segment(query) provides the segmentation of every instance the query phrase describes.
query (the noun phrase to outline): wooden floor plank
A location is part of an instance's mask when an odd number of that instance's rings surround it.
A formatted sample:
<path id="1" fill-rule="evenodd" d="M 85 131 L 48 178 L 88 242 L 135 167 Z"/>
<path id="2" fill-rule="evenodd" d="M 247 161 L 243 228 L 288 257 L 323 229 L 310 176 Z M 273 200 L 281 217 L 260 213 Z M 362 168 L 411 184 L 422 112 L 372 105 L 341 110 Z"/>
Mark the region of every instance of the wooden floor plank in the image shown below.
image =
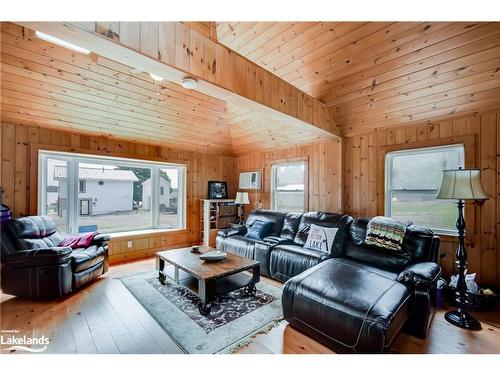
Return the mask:
<path id="1" fill-rule="evenodd" d="M 2 294 L 0 299 L 1 329 L 17 329 L 22 334 L 39 336 L 43 334 L 51 338 L 48 353 L 164 353 L 181 354 L 182 350 L 178 346 L 130 293 L 118 278 L 125 275 L 154 269 L 155 263 L 153 257 L 112 266 L 108 273 L 86 287 L 65 298 L 54 301 L 31 301 Z M 500 353 L 500 318 L 499 309 L 488 312 L 474 314 L 482 321 L 483 329 L 477 332 L 463 330 L 450 325 L 444 318 L 445 309 L 437 310 L 426 339 L 419 339 L 401 332 L 396 338 L 391 348 L 390 353 Z M 311 339 L 289 326 L 287 322 L 283 321 L 267 332 L 256 335 L 251 343 L 241 348 L 237 353 L 246 354 L 304 354 L 323 353 L 333 354 L 331 350 Z M 280 287 L 282 283 L 264 278 L 265 282 Z"/>

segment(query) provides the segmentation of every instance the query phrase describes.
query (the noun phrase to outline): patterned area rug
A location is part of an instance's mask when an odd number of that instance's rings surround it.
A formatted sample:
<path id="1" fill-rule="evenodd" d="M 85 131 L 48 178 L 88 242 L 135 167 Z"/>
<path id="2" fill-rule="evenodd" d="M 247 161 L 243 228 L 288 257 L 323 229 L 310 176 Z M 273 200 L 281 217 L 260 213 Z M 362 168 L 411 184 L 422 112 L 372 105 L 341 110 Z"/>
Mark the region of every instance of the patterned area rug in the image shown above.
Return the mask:
<path id="1" fill-rule="evenodd" d="M 250 342 L 252 337 L 257 333 L 266 331 L 282 320 L 281 299 L 281 289 L 261 281 L 257 286 L 257 294 L 253 296 L 245 296 L 242 290 L 238 290 L 222 297 L 213 302 L 210 315 L 205 317 L 200 314 L 197 306 L 199 301 L 198 297 L 186 288 L 168 279 L 165 286 L 158 281 L 157 272 L 147 272 L 119 278 L 137 300 L 162 327 L 165 331 L 186 353 L 195 354 L 229 353 Z"/>

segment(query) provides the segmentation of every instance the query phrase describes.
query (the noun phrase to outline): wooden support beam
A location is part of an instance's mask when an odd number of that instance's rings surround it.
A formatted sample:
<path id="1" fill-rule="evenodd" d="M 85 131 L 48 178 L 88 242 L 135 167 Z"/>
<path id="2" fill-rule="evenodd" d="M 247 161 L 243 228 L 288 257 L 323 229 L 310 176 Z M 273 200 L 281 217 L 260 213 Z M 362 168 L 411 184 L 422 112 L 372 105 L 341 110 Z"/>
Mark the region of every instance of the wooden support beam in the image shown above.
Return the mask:
<path id="1" fill-rule="evenodd" d="M 130 22 L 110 23 L 97 23 L 95 28 L 90 27 L 82 28 L 78 23 L 58 22 L 17 22 L 22 26 L 48 34 L 87 49 L 99 55 L 137 69 L 160 76 L 179 85 L 184 77 L 189 76 L 198 79 L 198 86 L 196 90 L 224 101 L 270 117 L 296 128 L 309 130 L 314 129 L 321 136 L 340 136 L 339 129 L 331 117 L 328 108 L 320 101 L 303 92 L 226 47 L 206 37 L 182 23 L 172 23 L 174 32 L 164 33 L 165 28 L 169 23 L 148 23 L 147 27 L 137 27 L 136 23 Z M 160 52 L 167 49 L 175 54 L 166 58 Z M 144 32 L 155 34 L 145 38 Z M 139 45 L 129 41 L 140 40 Z M 136 39 L 132 33 L 140 33 Z"/>

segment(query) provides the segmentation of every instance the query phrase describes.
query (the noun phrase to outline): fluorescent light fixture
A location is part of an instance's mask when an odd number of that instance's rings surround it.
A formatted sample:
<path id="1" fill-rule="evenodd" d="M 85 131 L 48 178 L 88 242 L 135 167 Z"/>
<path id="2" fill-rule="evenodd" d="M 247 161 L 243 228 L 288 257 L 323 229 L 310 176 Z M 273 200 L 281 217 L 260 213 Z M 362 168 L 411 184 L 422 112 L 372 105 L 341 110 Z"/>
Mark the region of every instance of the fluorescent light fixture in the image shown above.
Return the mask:
<path id="1" fill-rule="evenodd" d="M 155 81 L 156 81 L 160 82 L 164 80 L 164 78 L 160 76 L 150 73 L 149 72 L 150 77 Z"/>
<path id="2" fill-rule="evenodd" d="M 44 33 L 37 31 L 36 32 L 36 37 L 61 46 L 84 54 L 88 55 L 92 52 L 91 51 L 73 44 Z"/>
<path id="3" fill-rule="evenodd" d="M 182 87 L 186 88 L 187 89 L 195 89 L 197 86 L 197 80 L 193 78 L 189 77 L 186 77 L 182 79 L 181 83 Z"/>

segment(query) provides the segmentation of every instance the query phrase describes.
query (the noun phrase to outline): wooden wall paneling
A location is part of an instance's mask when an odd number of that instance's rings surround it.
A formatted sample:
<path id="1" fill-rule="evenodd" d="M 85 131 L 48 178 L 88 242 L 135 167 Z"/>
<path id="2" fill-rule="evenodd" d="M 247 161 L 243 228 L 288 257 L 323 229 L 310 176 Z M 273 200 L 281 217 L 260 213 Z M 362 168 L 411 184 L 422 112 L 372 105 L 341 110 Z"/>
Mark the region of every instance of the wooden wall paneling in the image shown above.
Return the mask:
<path id="1" fill-rule="evenodd" d="M 96 26 L 95 29 L 96 33 L 100 34 L 110 39 L 118 41 L 120 37 L 120 22 L 96 22 Z M 87 30 L 89 29 L 87 26 Z"/>
<path id="2" fill-rule="evenodd" d="M 377 134 L 368 134 L 368 152 L 366 156 L 367 160 L 368 175 L 368 179 L 367 194 L 368 202 L 366 206 L 367 209 L 365 214 L 368 216 L 377 216 L 377 189 L 378 165 L 376 157 L 377 143 Z"/>
<path id="3" fill-rule="evenodd" d="M 213 41 L 209 39 L 204 39 L 203 58 L 203 72 L 202 76 L 204 80 L 213 83 L 217 83 L 217 70 L 218 66 L 217 55 L 216 50 L 217 44 Z"/>
<path id="4" fill-rule="evenodd" d="M 160 60 L 165 63 L 170 65 L 175 64 L 176 36 L 176 27 L 175 23 L 169 22 L 161 22 L 159 25 L 159 48 Z"/>
<path id="5" fill-rule="evenodd" d="M 466 168 L 476 167 L 481 169 L 483 183 L 490 197 L 483 205 L 471 203 L 466 204 L 467 237 L 469 272 L 477 272 L 480 282 L 488 284 L 500 284 L 500 277 L 498 262 L 500 248 L 498 244 L 497 232 L 500 223 L 498 182 L 500 173 L 498 155 L 499 140 L 498 133 L 498 110 L 474 113 L 466 116 L 455 116 L 441 120 L 394 128 L 386 130 L 357 135 L 344 139 L 343 170 L 344 183 L 343 196 L 344 212 L 357 216 L 366 212 L 366 216 L 383 215 L 385 188 L 384 154 L 388 150 L 407 149 L 457 143 L 465 143 Z M 440 263 L 446 276 L 452 274 L 455 269 L 456 238 L 452 237 L 442 236 Z M 368 179 L 364 179 L 365 157 L 367 157 Z M 365 150 L 365 137 L 368 141 L 367 154 Z M 376 196 L 376 204 L 371 200 Z M 366 199 L 366 206 L 362 203 Z"/>
<path id="6" fill-rule="evenodd" d="M 496 179 L 497 175 L 496 164 L 496 139 L 497 135 L 496 130 L 496 112 L 490 112 L 482 116 L 481 121 L 481 179 L 486 192 L 490 198 L 484 202 L 481 208 L 481 263 L 484 265 L 492 265 L 497 263 L 496 234 L 496 203 L 495 201 L 497 196 L 496 187 Z M 482 269 L 481 276 L 481 280 L 486 283 L 493 283 L 497 280 L 496 267 L 489 266 Z"/>
<path id="7" fill-rule="evenodd" d="M 204 47 L 203 42 L 204 44 L 204 39 L 202 35 L 190 29 L 190 72 L 200 77 L 203 77 L 204 67 Z"/>
<path id="8" fill-rule="evenodd" d="M 120 40 L 123 44 L 127 45 L 136 50 L 140 49 L 141 42 L 140 38 L 141 22 L 120 22 L 119 28 L 120 32 Z"/>
<path id="9" fill-rule="evenodd" d="M 159 44 L 159 22 L 140 22 L 140 40 L 139 47 L 140 51 L 145 53 L 157 59 L 160 59 Z M 122 38 L 120 33 L 120 41 L 125 44 Z"/>
<path id="10" fill-rule="evenodd" d="M 28 170 L 28 129 L 25 127 L 16 127 L 15 148 L 15 169 L 14 206 L 17 212 L 22 216 L 27 215 L 28 211 L 28 201 L 27 197 L 28 189 L 28 178 L 25 171 Z"/>
<path id="11" fill-rule="evenodd" d="M 338 141 L 325 141 L 311 144 L 273 151 L 248 153 L 236 156 L 234 171 L 235 178 L 239 179 L 239 173 L 245 171 L 262 170 L 262 191 L 248 191 L 251 204 L 245 208 L 246 214 L 253 209 L 258 208 L 260 202 L 263 208 L 270 209 L 271 199 L 271 192 L 270 188 L 271 182 L 271 167 L 274 163 L 299 160 L 307 160 L 308 171 L 307 192 L 308 209 L 312 211 L 319 210 L 333 212 L 340 212 L 342 205 L 342 188 L 341 184 L 342 178 L 342 143 Z"/>
<path id="12" fill-rule="evenodd" d="M 498 278 L 500 278 L 500 216 L 500 135 L 500 111 L 497 111 L 496 132 L 497 137 L 496 168 L 496 187 L 497 191 L 496 202 L 496 223 L 497 221 L 496 230 L 496 237 L 497 263 L 497 284 L 499 283 Z"/>
<path id="13" fill-rule="evenodd" d="M 0 185 L 3 190 L 2 203 L 11 207 L 15 216 L 37 214 L 38 170 L 38 148 L 53 150 L 144 159 L 159 161 L 183 163 L 187 165 L 186 198 L 187 230 L 162 232 L 146 235 L 138 235 L 114 238 L 111 242 L 110 261 L 115 262 L 151 255 L 160 249 L 188 246 L 199 242 L 199 199 L 207 197 L 207 178 L 228 181 L 230 197 L 235 195 L 237 180 L 234 173 L 234 157 L 217 154 L 208 154 L 122 140 L 96 135 L 88 135 L 60 130 L 2 123 L 0 127 L 1 147 Z M 127 240 L 132 240 L 132 248 L 127 247 Z M 201 169 L 199 159 L 204 161 Z"/>
<path id="14" fill-rule="evenodd" d="M 191 39 L 191 33 L 188 27 L 181 23 L 175 23 L 175 55 L 174 62 L 176 66 L 185 71 L 190 72 L 191 51 L 191 47 L 190 43 Z"/>
<path id="15" fill-rule="evenodd" d="M 360 216 L 367 216 L 369 199 L 369 187 L 368 158 L 369 136 L 361 136 L 360 139 L 360 168 L 359 172 L 360 192 Z"/>
<path id="16" fill-rule="evenodd" d="M 0 184 L 2 189 L 2 200 L 3 204 L 8 205 L 13 210 L 15 210 L 15 157 L 15 145 L 16 147 L 15 136 L 16 130 L 14 125 L 8 125 L 3 127 L 2 134 L 2 183 Z"/>

